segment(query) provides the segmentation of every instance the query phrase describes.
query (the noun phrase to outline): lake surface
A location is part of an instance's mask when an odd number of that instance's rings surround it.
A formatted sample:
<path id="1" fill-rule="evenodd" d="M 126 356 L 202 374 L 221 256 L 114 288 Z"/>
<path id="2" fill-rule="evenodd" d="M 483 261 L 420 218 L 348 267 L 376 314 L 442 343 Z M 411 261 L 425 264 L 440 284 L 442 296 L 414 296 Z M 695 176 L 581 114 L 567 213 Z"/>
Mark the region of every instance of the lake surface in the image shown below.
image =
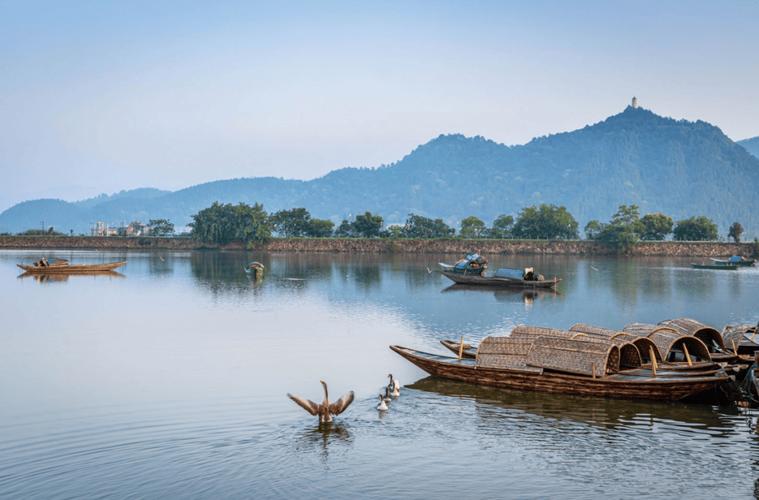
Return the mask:
<path id="1" fill-rule="evenodd" d="M 468 342 L 506 332 L 519 323 L 565 328 L 578 321 L 619 329 L 632 321 L 653 322 L 686 315 L 714 325 L 759 321 L 759 268 L 729 272 L 690 270 L 688 260 L 551 257 L 491 257 L 491 267 L 533 265 L 547 276 L 563 276 L 559 294 L 450 288 L 447 279 L 426 269 L 452 256 L 360 256 L 195 252 L 189 253 L 47 252 L 75 263 L 129 260 L 119 276 L 73 276 L 59 281 L 19 277 L 15 263 L 37 259 L 40 252 L 2 251 L 0 263 L 0 498 L 138 497 L 371 498 L 503 498 L 672 496 L 750 498 L 759 493 L 759 438 L 756 412 L 698 404 L 632 402 L 493 390 L 432 379 L 386 348 L 391 343 L 444 353 L 438 340 L 463 336 Z M 328 382 L 331 399 L 353 389 L 357 400 L 333 425 L 320 429 L 316 420 L 285 397 L 288 391 L 321 402 L 320 378 Z M 386 414 L 376 412 L 376 397 L 391 371 L 405 386 Z M 260 284 L 249 279 L 241 268 L 252 259 L 266 264 L 267 276 Z"/>

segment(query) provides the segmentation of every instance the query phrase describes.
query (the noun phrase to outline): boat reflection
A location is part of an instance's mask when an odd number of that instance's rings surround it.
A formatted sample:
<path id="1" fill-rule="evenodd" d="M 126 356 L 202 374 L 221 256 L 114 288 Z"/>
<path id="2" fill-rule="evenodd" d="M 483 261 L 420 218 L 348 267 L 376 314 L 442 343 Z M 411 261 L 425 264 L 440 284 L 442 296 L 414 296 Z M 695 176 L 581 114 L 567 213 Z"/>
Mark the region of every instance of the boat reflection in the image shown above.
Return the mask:
<path id="1" fill-rule="evenodd" d="M 522 302 L 526 305 L 530 305 L 537 300 L 547 296 L 552 297 L 558 297 L 562 294 L 555 290 L 531 290 L 511 289 L 502 287 L 490 286 L 476 285 L 455 284 L 441 290 L 441 293 L 464 292 L 492 292 L 497 301 L 507 303 Z"/>
<path id="2" fill-rule="evenodd" d="M 33 278 L 36 283 L 66 282 L 72 277 L 76 278 L 85 277 L 99 277 L 120 278 L 124 278 L 127 276 L 115 271 L 93 271 L 91 272 L 80 272 L 73 274 L 56 273 L 46 274 L 37 272 L 37 273 L 24 272 L 16 277 L 19 279 Z"/>
<path id="3" fill-rule="evenodd" d="M 664 421 L 684 423 L 689 427 L 700 427 L 719 432 L 721 430 L 728 432 L 734 424 L 731 420 L 730 409 L 724 407 L 720 409 L 707 405 L 676 403 L 663 403 L 651 401 L 620 400 L 535 392 L 523 392 L 492 388 L 441 379 L 433 377 L 426 377 L 408 386 L 408 388 L 450 397 L 473 399 L 478 405 L 478 414 L 483 418 L 502 418 L 502 409 L 517 410 L 541 417 L 559 420 L 570 420 L 599 427 L 610 428 L 646 425 Z"/>

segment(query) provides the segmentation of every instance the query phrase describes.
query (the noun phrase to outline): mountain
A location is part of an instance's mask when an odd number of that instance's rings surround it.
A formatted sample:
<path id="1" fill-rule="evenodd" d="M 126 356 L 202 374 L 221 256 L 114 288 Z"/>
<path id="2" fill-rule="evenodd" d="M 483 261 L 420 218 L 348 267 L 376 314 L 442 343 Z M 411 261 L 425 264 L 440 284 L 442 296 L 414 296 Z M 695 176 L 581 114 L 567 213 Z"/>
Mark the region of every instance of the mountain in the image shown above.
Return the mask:
<path id="1" fill-rule="evenodd" d="M 646 109 L 627 107 L 623 112 L 578 130 L 536 138 L 522 146 L 506 146 L 481 137 L 442 135 L 415 149 L 397 163 L 376 168 L 343 168 L 311 181 L 289 180 L 269 177 L 222 180 L 197 185 L 177 191 L 138 190 L 72 203 L 56 200 L 38 200 L 21 203 L 0 214 L 0 231 L 19 231 L 38 226 L 42 220 L 60 230 L 87 231 L 90 222 L 101 220 L 113 223 L 167 217 L 180 227 L 190 222 L 192 214 L 218 200 L 224 202 L 262 202 L 268 211 L 304 206 L 316 216 L 335 220 L 368 210 L 383 215 L 387 223 L 403 222 L 409 212 L 443 218 L 454 224 L 467 215 L 475 215 L 489 221 L 501 213 L 516 214 L 523 207 L 540 203 L 564 204 L 583 226 L 590 219 L 608 220 L 619 204 L 638 203 L 642 212 L 663 211 L 676 219 L 696 215 L 707 215 L 719 223 L 723 234 L 731 222 L 740 220 L 749 236 L 759 232 L 759 211 L 753 210 L 759 186 L 759 160 L 725 136 L 719 128 L 702 121 L 693 122 L 662 117 Z"/>
<path id="2" fill-rule="evenodd" d="M 737 141 L 737 143 L 746 149 L 750 153 L 755 157 L 759 158 L 759 137 L 753 137 L 755 138 L 744 139 L 746 140 Z"/>

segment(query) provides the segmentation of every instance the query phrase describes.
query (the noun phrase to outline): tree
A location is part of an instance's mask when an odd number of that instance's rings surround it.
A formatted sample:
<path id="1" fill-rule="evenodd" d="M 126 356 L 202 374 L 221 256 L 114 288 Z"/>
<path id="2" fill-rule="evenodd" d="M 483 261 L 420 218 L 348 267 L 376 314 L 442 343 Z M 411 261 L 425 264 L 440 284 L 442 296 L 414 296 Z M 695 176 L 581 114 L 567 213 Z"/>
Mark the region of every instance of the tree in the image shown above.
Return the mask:
<path id="1" fill-rule="evenodd" d="M 489 237 L 499 239 L 511 238 L 514 224 L 514 218 L 510 215 L 500 215 L 495 219 L 491 228 L 488 233 Z"/>
<path id="2" fill-rule="evenodd" d="M 444 238 L 454 236 L 455 230 L 447 225 L 443 220 L 439 218 L 434 220 L 426 217 L 410 213 L 403 228 L 404 236 L 410 238 Z"/>
<path id="3" fill-rule="evenodd" d="M 263 206 L 257 203 L 252 206 L 242 203 L 236 205 L 215 203 L 193 215 L 193 221 L 190 225 L 192 229 L 192 236 L 200 241 L 224 244 L 233 241 L 241 241 L 245 243 L 267 241 L 271 236 L 271 223 L 268 214 L 264 211 Z"/>
<path id="4" fill-rule="evenodd" d="M 587 239 L 593 240 L 597 239 L 600 234 L 603 230 L 605 225 L 597 220 L 591 220 L 585 225 L 584 232 Z"/>
<path id="5" fill-rule="evenodd" d="M 636 204 L 630 205 L 620 205 L 616 213 L 612 217 L 610 224 L 624 226 L 636 234 L 640 234 L 642 231 L 642 225 L 640 221 L 639 208 Z"/>
<path id="6" fill-rule="evenodd" d="M 311 220 L 311 216 L 307 209 L 303 208 L 294 208 L 289 210 L 281 210 L 275 213 L 271 217 L 271 222 L 274 230 L 282 237 L 301 237 L 306 235 L 309 229 L 309 225 Z"/>
<path id="7" fill-rule="evenodd" d="M 175 232 L 175 228 L 174 224 L 167 219 L 149 219 L 148 226 L 149 234 L 153 236 L 157 236 L 161 237 L 170 235 Z"/>
<path id="8" fill-rule="evenodd" d="M 578 224 L 572 215 L 567 211 L 565 207 L 546 204 L 524 208 L 519 215 L 514 226 L 513 233 L 515 237 L 527 239 L 578 239 Z"/>
<path id="9" fill-rule="evenodd" d="M 624 224 L 620 223 L 616 224 L 611 223 L 604 225 L 596 237 L 597 240 L 614 249 L 619 252 L 628 252 L 639 240 L 639 235 L 635 230 L 633 224 Z"/>
<path id="10" fill-rule="evenodd" d="M 678 221 L 673 231 L 675 240 L 680 241 L 709 241 L 718 239 L 718 232 L 717 225 L 707 217 L 703 216 L 698 216 Z"/>
<path id="11" fill-rule="evenodd" d="M 356 216 L 355 220 L 352 224 L 354 233 L 358 236 L 361 236 L 366 238 L 379 237 L 383 222 L 383 218 L 378 215 L 374 215 L 368 211 L 363 214 Z"/>
<path id="12" fill-rule="evenodd" d="M 660 241 L 665 239 L 667 235 L 671 233 L 674 225 L 672 218 L 661 213 L 652 213 L 644 216 L 640 221 L 642 226 L 641 239 L 651 241 Z"/>
<path id="13" fill-rule="evenodd" d="M 333 232 L 334 224 L 331 220 L 325 219 L 320 219 L 312 218 L 309 222 L 308 229 L 307 227 L 306 235 L 310 237 L 330 237 Z"/>
<path id="14" fill-rule="evenodd" d="M 729 229 L 728 237 L 733 239 L 735 243 L 740 243 L 741 236 L 745 230 L 739 222 L 734 222 Z"/>
<path id="15" fill-rule="evenodd" d="M 587 237 L 601 242 L 619 252 L 627 252 L 639 241 L 645 232 L 646 226 L 644 222 L 640 219 L 638 205 L 620 205 L 608 224 L 604 224 L 594 220 L 589 222 L 586 226 L 585 230 Z M 658 221 L 660 218 L 651 216 L 648 220 Z"/>
<path id="16" fill-rule="evenodd" d="M 459 234 L 462 238 L 480 238 L 485 232 L 487 228 L 484 222 L 480 219 L 474 216 L 469 216 L 461 221 L 461 228 Z"/>
<path id="17" fill-rule="evenodd" d="M 335 231 L 335 236 L 340 237 L 354 237 L 355 235 L 353 230 L 353 226 L 347 219 L 343 219 L 341 223 Z"/>

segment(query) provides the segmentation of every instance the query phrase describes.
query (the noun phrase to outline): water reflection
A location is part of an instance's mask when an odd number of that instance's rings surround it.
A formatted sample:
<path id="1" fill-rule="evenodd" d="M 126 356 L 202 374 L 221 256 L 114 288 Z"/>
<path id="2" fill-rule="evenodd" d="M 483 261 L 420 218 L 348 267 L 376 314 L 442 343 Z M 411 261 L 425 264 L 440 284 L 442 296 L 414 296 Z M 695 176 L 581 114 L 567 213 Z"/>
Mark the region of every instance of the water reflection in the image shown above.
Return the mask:
<path id="1" fill-rule="evenodd" d="M 488 286 L 459 284 L 455 284 L 443 289 L 441 293 L 467 292 L 476 293 L 489 293 L 493 295 L 498 302 L 507 303 L 522 303 L 526 306 L 531 306 L 535 301 L 546 297 L 557 298 L 562 294 L 555 290 L 525 290 L 492 286 Z"/>
<path id="2" fill-rule="evenodd" d="M 474 400 L 478 405 L 478 414 L 484 419 L 503 417 L 495 408 L 517 410 L 537 416 L 558 420 L 567 419 L 604 428 L 613 428 L 621 426 L 638 425 L 647 421 L 651 423 L 657 420 L 682 423 L 719 431 L 730 430 L 734 423 L 734 417 L 741 415 L 737 410 L 728 413 L 723 409 L 707 405 L 605 399 L 547 393 L 511 391 L 451 381 L 432 377 L 426 377 L 406 387 L 440 395 Z"/>
<path id="3" fill-rule="evenodd" d="M 56 273 L 49 274 L 39 273 L 33 273 L 25 272 L 17 276 L 18 279 L 22 279 L 33 278 L 34 281 L 38 283 L 43 283 L 66 282 L 72 277 L 75 279 L 88 277 L 91 278 L 95 277 L 110 278 L 125 278 L 125 275 L 115 271 L 94 271 L 92 272 L 79 272 L 74 274 Z"/>
<path id="4" fill-rule="evenodd" d="M 323 461 L 326 461 L 329 457 L 330 447 L 343 446 L 349 446 L 353 444 L 353 437 L 346 424 L 333 421 L 328 423 L 321 423 L 316 426 L 307 428 L 296 434 L 294 441 L 295 451 L 299 453 L 318 451 Z"/>

